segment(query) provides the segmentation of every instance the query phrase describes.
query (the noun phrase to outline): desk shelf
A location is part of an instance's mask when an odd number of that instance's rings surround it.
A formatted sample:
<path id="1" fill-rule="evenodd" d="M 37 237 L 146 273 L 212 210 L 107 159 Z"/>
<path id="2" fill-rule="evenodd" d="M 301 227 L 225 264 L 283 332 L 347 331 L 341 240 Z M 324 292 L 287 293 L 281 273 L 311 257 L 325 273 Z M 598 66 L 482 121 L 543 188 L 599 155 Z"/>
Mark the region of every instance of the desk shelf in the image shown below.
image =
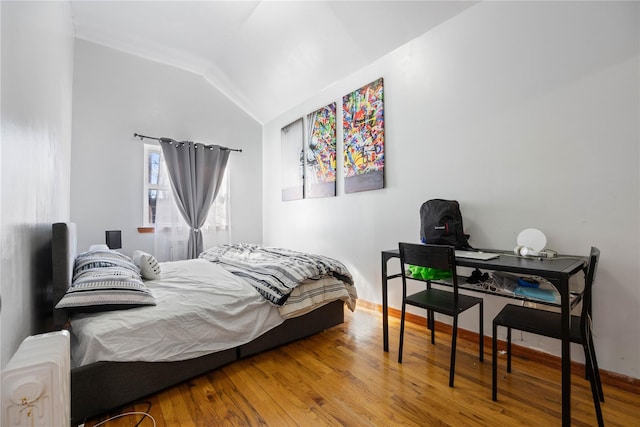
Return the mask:
<path id="1" fill-rule="evenodd" d="M 482 283 L 474 284 L 468 282 L 469 277 L 463 276 L 458 276 L 458 286 L 460 290 L 464 290 L 511 299 L 554 307 L 560 308 L 561 304 L 558 302 L 553 302 L 532 297 L 527 296 L 517 295 L 515 293 L 497 289 L 485 288 Z M 582 298 L 582 293 L 576 292 L 570 292 L 570 304 L 572 309 L 578 305 Z M 452 281 L 444 280 L 431 280 L 431 284 L 448 287 L 452 287 L 453 285 Z M 407 279 L 426 283 L 426 280 L 408 276 Z M 387 279 L 399 278 L 403 275 L 399 273 L 387 277 Z M 490 282 L 485 282 L 483 283 L 487 284 Z"/>

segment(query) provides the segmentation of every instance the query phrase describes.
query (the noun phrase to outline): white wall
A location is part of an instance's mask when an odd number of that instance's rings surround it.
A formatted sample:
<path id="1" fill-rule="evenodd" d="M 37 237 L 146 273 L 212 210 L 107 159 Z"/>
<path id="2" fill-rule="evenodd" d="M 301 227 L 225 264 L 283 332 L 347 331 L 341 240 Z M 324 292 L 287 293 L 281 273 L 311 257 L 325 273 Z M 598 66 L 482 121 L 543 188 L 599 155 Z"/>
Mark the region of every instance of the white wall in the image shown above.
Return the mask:
<path id="1" fill-rule="evenodd" d="M 69 193 L 73 59 L 73 26 L 68 2 L 1 2 L 1 125 L 0 170 L 1 220 L 0 269 L 2 303 L 1 320 L 1 366 L 5 366 L 23 339 L 39 329 L 36 318 L 46 281 L 50 279 L 51 257 L 50 251 L 51 223 L 69 220 Z"/>
<path id="2" fill-rule="evenodd" d="M 79 250 L 86 250 L 92 244 L 105 242 L 104 230 L 122 229 L 122 251 L 130 255 L 137 249 L 154 253 L 153 234 L 137 234 L 137 227 L 142 226 L 143 143 L 132 135 L 136 133 L 158 137 L 169 137 L 179 140 L 188 140 L 243 149 L 242 153 L 231 152 L 230 158 L 232 240 L 260 242 L 262 238 L 261 209 L 262 152 L 261 139 L 261 126 L 198 75 L 82 40 L 77 40 L 75 56 L 73 139 L 71 163 L 71 220 L 78 224 Z"/>
<path id="3" fill-rule="evenodd" d="M 264 126 L 264 243 L 331 255 L 344 261 L 354 274 L 361 299 L 381 304 L 380 250 L 397 247 L 398 241 L 419 241 L 419 205 L 430 198 L 457 199 L 461 204 L 466 229 L 475 247 L 513 249 L 519 231 L 536 226 L 547 234 L 549 247 L 563 253 L 588 254 L 591 244 L 602 250 L 594 298 L 594 322 L 596 347 L 601 368 L 636 378 L 640 377 L 640 340 L 639 161 L 639 11 L 637 2 L 482 2 L 296 107 Z M 280 201 L 280 128 L 306 114 L 340 97 L 381 76 L 385 85 L 386 152 L 385 189 L 345 195 L 339 173 L 338 197 L 287 202 Z M 559 354 L 559 343 L 526 334 L 521 344 Z M 491 320 L 506 300 L 488 297 L 485 306 L 485 333 L 491 335 Z M 391 282 L 390 306 L 400 308 L 399 281 Z M 462 328 L 476 330 L 474 315 L 462 315 Z M 581 351 L 575 347 L 572 356 L 582 361 Z"/>

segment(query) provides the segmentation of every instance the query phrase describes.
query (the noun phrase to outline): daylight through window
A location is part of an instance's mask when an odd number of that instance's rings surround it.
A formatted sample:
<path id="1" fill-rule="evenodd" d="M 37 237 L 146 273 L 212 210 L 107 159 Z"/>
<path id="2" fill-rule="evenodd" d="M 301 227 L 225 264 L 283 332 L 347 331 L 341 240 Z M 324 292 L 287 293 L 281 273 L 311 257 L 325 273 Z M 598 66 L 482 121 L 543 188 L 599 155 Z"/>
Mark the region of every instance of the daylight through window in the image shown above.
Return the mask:
<path id="1" fill-rule="evenodd" d="M 159 146 L 148 144 L 144 144 L 144 181 L 143 204 L 143 222 L 145 226 L 151 226 L 155 225 L 157 212 L 158 200 L 166 199 L 170 190 L 169 183 L 164 172 L 164 163 L 162 159 L 161 150 Z"/>

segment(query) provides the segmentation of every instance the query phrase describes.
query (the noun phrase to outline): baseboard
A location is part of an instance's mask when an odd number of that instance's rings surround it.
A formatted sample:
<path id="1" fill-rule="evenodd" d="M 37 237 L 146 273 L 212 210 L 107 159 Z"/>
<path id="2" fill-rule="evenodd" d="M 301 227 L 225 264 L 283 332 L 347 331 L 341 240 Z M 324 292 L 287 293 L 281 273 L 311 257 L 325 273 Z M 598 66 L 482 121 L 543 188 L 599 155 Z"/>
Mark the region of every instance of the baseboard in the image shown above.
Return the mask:
<path id="1" fill-rule="evenodd" d="M 557 356 L 527 347 L 512 343 L 512 348 L 513 354 L 519 357 L 541 363 L 561 369 L 561 358 Z M 612 386 L 640 395 L 640 379 L 626 376 L 613 372 L 600 369 L 601 379 L 604 384 Z M 478 338 L 478 333 L 460 328 L 458 328 L 458 337 L 465 340 L 473 342 L 477 342 Z M 426 325 L 426 317 L 413 314 L 408 312 L 405 317 L 406 321 L 416 324 L 422 325 Z M 359 307 L 382 313 L 382 306 L 368 301 L 358 300 Z M 572 361 L 572 372 L 584 376 L 584 371 L 585 367 L 583 363 Z M 436 330 L 444 331 L 451 334 L 452 326 L 448 324 L 436 321 Z M 389 316 L 399 319 L 401 316 L 401 311 L 390 307 L 388 310 Z M 485 349 L 492 349 L 492 338 L 485 335 L 484 340 Z M 506 349 L 506 342 L 499 339 L 499 346 Z"/>

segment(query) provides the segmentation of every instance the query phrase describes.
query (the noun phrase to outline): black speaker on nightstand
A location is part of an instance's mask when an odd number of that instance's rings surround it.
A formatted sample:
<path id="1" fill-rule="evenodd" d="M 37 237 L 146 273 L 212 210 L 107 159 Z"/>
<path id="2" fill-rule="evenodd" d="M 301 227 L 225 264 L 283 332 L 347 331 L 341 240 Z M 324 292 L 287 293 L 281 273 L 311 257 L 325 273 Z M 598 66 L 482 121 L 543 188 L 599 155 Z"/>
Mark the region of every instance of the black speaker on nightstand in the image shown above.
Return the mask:
<path id="1" fill-rule="evenodd" d="M 107 230 L 109 231 L 105 231 L 106 241 L 107 246 L 111 249 L 118 249 L 122 247 L 121 242 L 121 230 Z"/>

